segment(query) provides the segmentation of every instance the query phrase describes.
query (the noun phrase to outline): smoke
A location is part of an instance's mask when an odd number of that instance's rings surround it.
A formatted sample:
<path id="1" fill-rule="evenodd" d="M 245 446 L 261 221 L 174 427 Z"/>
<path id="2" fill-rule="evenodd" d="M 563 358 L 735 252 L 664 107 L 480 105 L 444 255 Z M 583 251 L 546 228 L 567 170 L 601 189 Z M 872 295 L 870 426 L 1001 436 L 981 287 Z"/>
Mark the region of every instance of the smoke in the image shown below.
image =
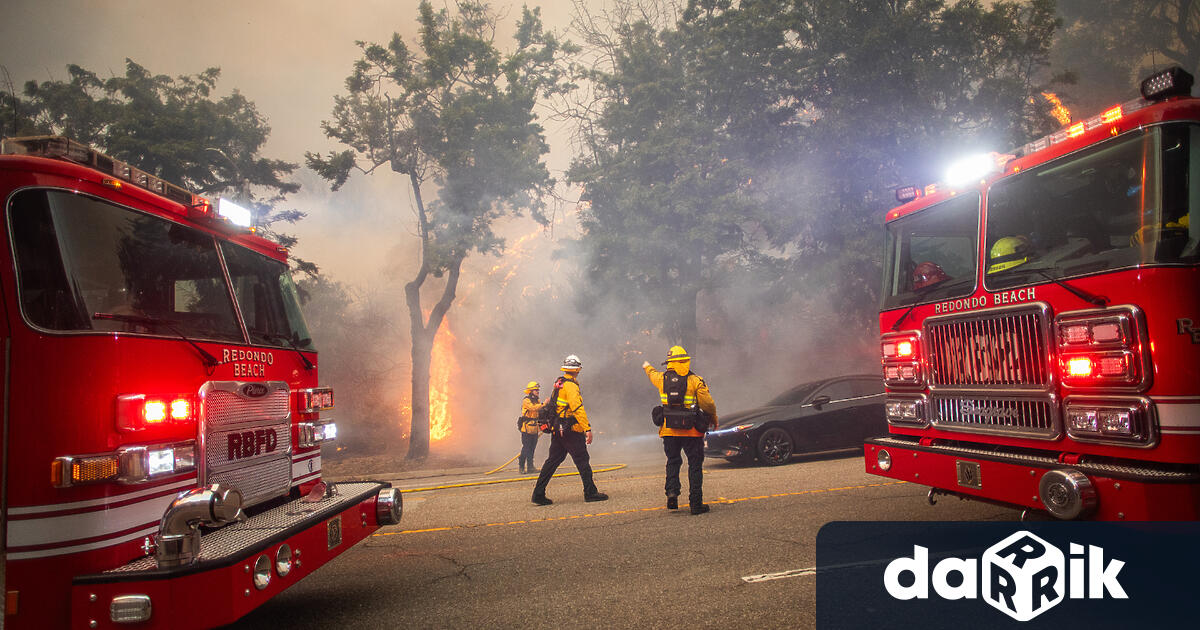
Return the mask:
<path id="1" fill-rule="evenodd" d="M 617 461 L 630 450 L 659 447 L 648 415 L 658 396 L 639 367 L 644 359 L 659 365 L 669 344 L 659 330 L 646 330 L 631 323 L 641 296 L 617 292 L 596 303 L 581 297 L 595 293 L 580 264 L 588 259 L 572 207 L 565 207 L 548 230 L 527 218 L 506 219 L 495 227 L 508 246 L 499 257 L 474 255 L 467 259 L 457 299 L 448 316 L 458 371 L 450 380 L 451 434 L 432 444 L 432 452 L 497 465 L 520 447 L 515 425 L 525 382 L 538 379 L 546 397 L 565 354 L 578 354 L 585 364 L 580 381 L 589 416 L 598 433 L 592 449 L 598 462 Z M 21 1 L 6 7 L 7 27 L 0 26 L 0 57 L 17 82 L 65 77 L 65 65 L 75 63 L 106 76 L 120 71 L 127 56 L 158 73 L 178 76 L 216 65 L 222 68 L 221 91 L 236 89 L 255 102 L 274 129 L 263 155 L 300 163 L 303 152 L 337 150 L 319 129 L 360 52 L 354 40 L 386 41 L 395 30 L 412 42 L 416 1 L 359 0 L 346 11 L 329 12 L 324 4 L 273 1 L 249 3 L 218 0 L 201 8 L 139 0 L 113 5 L 76 0 L 52 3 Z M 408 316 L 402 289 L 417 269 L 419 249 L 407 180 L 381 168 L 368 177 L 354 176 L 336 194 L 312 172 L 302 168 L 295 176 L 303 189 L 286 202 L 308 216 L 289 230 L 300 238 L 294 254 L 320 265 L 325 280 L 302 285 L 309 295 L 304 309 L 319 352 L 321 382 L 336 389 L 339 445 L 347 453 L 391 453 L 399 460 L 407 450 L 411 364 Z M 764 274 L 741 272 L 699 296 L 699 345 L 690 349 L 694 370 L 706 378 L 721 414 L 757 405 L 797 383 L 842 373 L 877 370 L 874 329 L 846 330 L 827 286 L 805 285 L 782 297 Z M 570 160 L 570 129 L 546 120 L 552 150 L 546 161 L 559 176 Z M 569 23 L 573 3 L 543 3 L 542 14 L 548 28 L 559 30 Z M 180 23 L 205 36 L 199 46 L 175 46 Z M 426 289 L 425 304 L 431 304 L 442 286 L 435 279 Z M 517 11 L 513 4 L 504 23 L 509 28 Z"/>
<path id="2" fill-rule="evenodd" d="M 639 296 L 618 292 L 597 303 L 581 302 L 582 296 L 594 294 L 580 262 L 588 259 L 572 208 L 558 214 L 549 229 L 526 218 L 506 219 L 495 226 L 507 246 L 500 256 L 473 255 L 465 262 L 457 298 L 444 324 L 453 333 L 456 369 L 449 383 L 451 435 L 431 445 L 432 454 L 485 465 L 500 464 L 520 450 L 516 423 L 526 382 L 540 381 L 543 399 L 548 397 L 564 356 L 579 355 L 585 366 L 579 377 L 588 417 L 597 435 L 591 450 L 598 463 L 617 462 L 632 452 L 660 448 L 648 414 L 659 398 L 640 367 L 645 360 L 659 367 L 669 345 L 658 330 L 642 330 L 631 322 Z M 875 330 L 845 330 L 846 317 L 835 309 L 828 287 L 804 287 L 782 300 L 765 274 L 741 270 L 713 289 L 699 294 L 699 346 L 690 349 L 693 370 L 705 377 L 721 414 L 759 405 L 798 383 L 854 372 L 873 372 L 875 368 Z M 403 285 L 416 271 L 418 239 L 404 231 L 389 231 L 384 240 L 393 242 L 382 261 L 363 250 L 363 267 L 325 265 L 328 278 L 353 288 L 338 319 L 312 315 L 330 310 L 320 300 L 342 300 L 337 294 L 315 295 L 307 310 L 321 352 L 322 379 L 337 391 L 343 442 L 355 452 L 387 452 L 402 457 L 409 429 L 410 365 L 407 309 L 403 300 Z M 338 216 L 348 233 L 362 233 L 369 243 L 381 217 L 361 208 Z M 443 285 L 434 280 L 426 289 L 426 305 L 435 300 Z M 537 459 L 544 457 L 546 440 L 542 441 Z"/>

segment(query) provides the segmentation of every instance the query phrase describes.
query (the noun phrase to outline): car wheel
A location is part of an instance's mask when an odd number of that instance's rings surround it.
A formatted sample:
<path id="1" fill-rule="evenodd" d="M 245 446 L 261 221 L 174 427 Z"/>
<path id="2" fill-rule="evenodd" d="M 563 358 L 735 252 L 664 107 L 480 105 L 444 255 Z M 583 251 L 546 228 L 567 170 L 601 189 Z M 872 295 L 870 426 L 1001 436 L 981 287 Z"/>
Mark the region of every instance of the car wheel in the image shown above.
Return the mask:
<path id="1" fill-rule="evenodd" d="M 793 444 L 791 436 L 783 429 L 777 427 L 768 429 L 761 434 L 757 442 L 757 450 L 760 461 L 769 466 L 777 466 L 788 462 L 793 452 Z"/>

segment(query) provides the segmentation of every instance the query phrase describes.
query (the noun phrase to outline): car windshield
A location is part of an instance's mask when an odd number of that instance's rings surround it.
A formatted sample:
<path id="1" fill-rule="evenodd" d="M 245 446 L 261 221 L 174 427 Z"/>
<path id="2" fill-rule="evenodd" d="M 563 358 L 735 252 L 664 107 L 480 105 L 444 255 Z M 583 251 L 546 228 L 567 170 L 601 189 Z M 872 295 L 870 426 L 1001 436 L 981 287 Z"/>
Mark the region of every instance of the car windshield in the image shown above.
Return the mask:
<path id="1" fill-rule="evenodd" d="M 883 296 L 881 308 L 885 310 L 919 303 L 967 296 L 973 292 L 976 284 L 978 226 L 980 198 L 978 194 L 964 194 L 921 210 L 887 224 Z"/>
<path id="2" fill-rule="evenodd" d="M 821 383 L 808 383 L 797 386 L 779 395 L 767 403 L 767 406 L 778 406 L 802 404 Z"/>
<path id="3" fill-rule="evenodd" d="M 1200 181 L 1200 147 L 1200 125 L 1172 124 L 1137 131 L 997 182 L 988 193 L 986 240 L 989 255 L 984 285 L 991 290 L 1150 264 L 1196 263 L 1200 228 L 1190 223 L 1190 207 L 1200 207 L 1200 186 L 1189 188 L 1189 181 Z"/>

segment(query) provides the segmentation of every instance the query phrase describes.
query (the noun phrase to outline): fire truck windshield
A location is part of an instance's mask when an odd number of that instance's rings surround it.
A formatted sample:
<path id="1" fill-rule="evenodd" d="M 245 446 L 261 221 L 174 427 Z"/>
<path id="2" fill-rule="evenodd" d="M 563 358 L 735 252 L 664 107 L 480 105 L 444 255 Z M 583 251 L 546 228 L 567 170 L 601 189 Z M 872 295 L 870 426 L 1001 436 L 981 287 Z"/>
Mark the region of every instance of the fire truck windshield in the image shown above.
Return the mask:
<path id="1" fill-rule="evenodd" d="M 295 291 L 284 264 L 194 228 L 74 192 L 51 189 L 25 189 L 12 196 L 9 215 L 17 269 L 20 304 L 25 317 L 33 326 L 50 331 L 115 331 L 245 343 L 231 295 L 235 292 L 250 329 L 268 331 L 302 343 L 309 335 L 300 316 Z M 236 289 L 231 292 L 220 260 L 224 254 Z M 97 313 L 116 316 L 94 318 Z"/>
<path id="2" fill-rule="evenodd" d="M 236 297 L 252 343 L 278 345 L 300 349 L 313 350 L 311 338 L 301 312 L 297 291 L 285 264 L 235 244 L 222 241 L 221 247 L 234 287 Z"/>
<path id="3" fill-rule="evenodd" d="M 998 181 L 988 192 L 986 232 L 988 260 L 984 278 L 986 289 L 994 290 L 1145 265 L 1196 263 L 1200 228 L 1191 224 L 1190 208 L 1200 206 L 1200 186 L 1189 188 L 1188 181 L 1200 181 L 1200 125 L 1169 124 L 1136 131 Z"/>
<path id="4" fill-rule="evenodd" d="M 980 195 L 976 194 L 963 194 L 886 224 L 887 234 L 882 309 L 889 309 L 925 302 L 968 296 L 976 287 L 977 249 Z"/>

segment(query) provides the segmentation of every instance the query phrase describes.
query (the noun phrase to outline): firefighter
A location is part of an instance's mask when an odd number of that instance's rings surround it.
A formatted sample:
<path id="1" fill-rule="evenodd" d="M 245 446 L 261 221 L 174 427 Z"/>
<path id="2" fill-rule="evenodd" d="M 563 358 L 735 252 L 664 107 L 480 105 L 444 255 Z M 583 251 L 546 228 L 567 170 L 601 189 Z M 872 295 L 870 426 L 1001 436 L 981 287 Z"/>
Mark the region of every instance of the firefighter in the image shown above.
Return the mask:
<path id="1" fill-rule="evenodd" d="M 1032 248 L 1030 240 L 1021 234 L 1016 236 L 1008 236 L 998 239 L 992 246 L 989 253 L 989 265 L 987 269 L 989 275 L 1017 267 L 1028 262 L 1031 256 Z"/>
<path id="2" fill-rule="evenodd" d="M 579 473 L 583 486 L 584 500 L 590 502 L 607 500 L 609 496 L 598 491 L 594 483 L 587 446 L 593 442 L 593 435 L 583 403 L 577 378 L 583 364 L 576 355 L 569 355 L 564 359 L 561 369 L 564 373 L 556 401 L 556 416 L 550 426 L 551 438 L 548 456 L 544 462 L 532 495 L 532 502 L 540 506 L 549 505 L 553 502 L 544 494 L 549 481 L 559 465 L 570 455 Z"/>
<path id="3" fill-rule="evenodd" d="M 940 266 L 930 261 L 919 263 L 914 269 L 912 275 L 912 287 L 914 291 L 920 290 L 933 287 L 944 282 L 950 278 Z"/>
<path id="4" fill-rule="evenodd" d="M 696 515 L 708 512 L 710 507 L 703 503 L 702 480 L 702 467 L 704 456 L 704 432 L 717 427 L 716 405 L 702 377 L 690 371 L 690 358 L 682 346 L 674 346 L 669 349 L 666 362 L 667 371 L 659 372 L 647 361 L 642 366 L 651 383 L 659 390 L 663 416 L 656 416 L 655 425 L 662 419 L 659 432 L 667 459 L 665 489 L 668 509 L 677 509 L 681 486 L 679 474 L 682 463 L 681 450 L 688 458 L 689 500 L 690 513 Z"/>
<path id="5" fill-rule="evenodd" d="M 1156 225 L 1144 225 L 1134 232 L 1130 239 L 1130 246 L 1140 246 L 1148 243 L 1167 242 L 1173 239 L 1180 239 L 1180 247 L 1188 241 L 1190 220 L 1189 215 L 1185 214 L 1176 220 L 1166 222 L 1164 226 L 1160 227 Z"/>
<path id="6" fill-rule="evenodd" d="M 518 460 L 520 474 L 531 473 L 535 470 L 533 459 L 540 431 L 539 426 L 538 413 L 545 403 L 539 403 L 539 383 L 531 380 L 525 387 L 521 414 L 517 420 L 517 427 L 521 435 L 521 450 Z"/>

